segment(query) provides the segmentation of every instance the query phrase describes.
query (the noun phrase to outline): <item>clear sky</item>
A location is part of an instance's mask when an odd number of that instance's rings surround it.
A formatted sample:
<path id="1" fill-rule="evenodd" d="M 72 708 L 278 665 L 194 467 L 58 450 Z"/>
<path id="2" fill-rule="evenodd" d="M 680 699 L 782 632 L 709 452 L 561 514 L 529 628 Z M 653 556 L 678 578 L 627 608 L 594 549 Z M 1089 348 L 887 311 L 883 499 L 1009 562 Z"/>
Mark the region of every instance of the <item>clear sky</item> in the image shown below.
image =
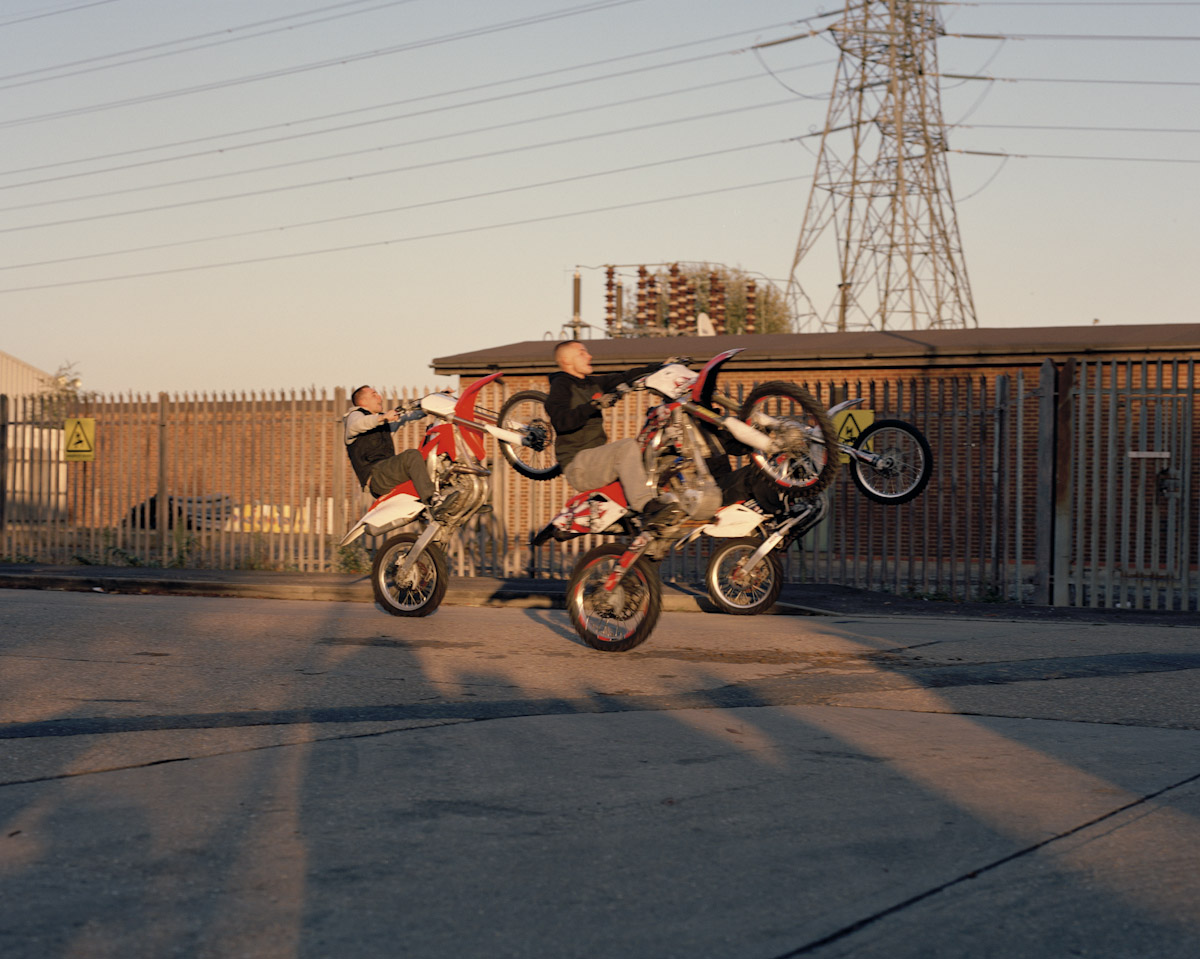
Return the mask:
<path id="1" fill-rule="evenodd" d="M 73 362 L 87 389 L 105 392 L 212 392 L 358 385 L 433 386 L 432 358 L 560 334 L 571 313 L 572 274 L 583 272 L 583 320 L 603 323 L 603 265 L 705 260 L 741 267 L 786 285 L 814 168 L 815 141 L 794 139 L 823 127 L 837 54 L 827 34 L 753 52 L 750 46 L 828 24 L 834 0 L 139 0 L 0 0 L 0 349 L 48 371 Z M 1200 191 L 1200 2 L 1002 2 L 939 5 L 946 32 L 937 49 L 942 72 L 995 79 L 941 81 L 951 183 L 979 324 L 988 327 L 1193 322 Z"/>

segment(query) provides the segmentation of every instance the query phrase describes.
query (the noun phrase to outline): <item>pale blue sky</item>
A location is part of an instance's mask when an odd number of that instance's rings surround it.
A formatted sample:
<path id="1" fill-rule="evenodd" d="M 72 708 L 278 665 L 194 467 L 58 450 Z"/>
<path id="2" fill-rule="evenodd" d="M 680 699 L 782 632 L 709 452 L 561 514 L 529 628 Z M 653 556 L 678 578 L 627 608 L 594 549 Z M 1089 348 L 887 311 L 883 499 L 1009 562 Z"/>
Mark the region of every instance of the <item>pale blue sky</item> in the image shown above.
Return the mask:
<path id="1" fill-rule="evenodd" d="M 743 267 L 786 284 L 814 165 L 815 143 L 786 142 L 823 124 L 837 50 L 820 36 L 753 54 L 750 45 L 799 32 L 805 19 L 843 6 L 799 0 L 254 0 L 0 0 L 0 319 L 0 349 L 46 370 L 74 361 L 88 388 L 105 392 L 258 390 L 358 384 L 431 385 L 433 357 L 559 333 L 570 317 L 572 273 L 582 265 L 585 321 L 602 323 L 604 263 L 708 261 Z M 948 35 L 938 46 L 942 72 L 996 77 L 996 82 L 943 81 L 942 103 L 951 149 L 1015 154 L 1010 160 L 952 152 L 949 166 L 964 251 L 981 327 L 1197 321 L 1192 292 L 1200 191 L 1200 3 L 978 2 L 940 6 Z M 963 33 L 1004 35 L 1004 41 L 957 38 Z"/>

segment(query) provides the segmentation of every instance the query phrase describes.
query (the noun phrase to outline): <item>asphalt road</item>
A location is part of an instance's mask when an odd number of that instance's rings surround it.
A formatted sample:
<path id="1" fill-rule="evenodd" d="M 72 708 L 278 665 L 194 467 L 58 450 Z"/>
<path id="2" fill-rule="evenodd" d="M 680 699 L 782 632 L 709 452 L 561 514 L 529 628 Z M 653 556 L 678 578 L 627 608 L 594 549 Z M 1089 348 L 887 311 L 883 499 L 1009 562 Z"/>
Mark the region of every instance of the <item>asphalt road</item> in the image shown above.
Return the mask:
<path id="1" fill-rule="evenodd" d="M 647 644 L 630 654 L 602 654 L 580 645 L 561 610 L 448 606 L 425 620 L 396 620 L 365 604 L 0 590 L 0 957 L 69 957 L 732 957 L 1189 957 L 1200 951 L 1200 628 L 941 617 L 740 617 L 668 612 Z"/>

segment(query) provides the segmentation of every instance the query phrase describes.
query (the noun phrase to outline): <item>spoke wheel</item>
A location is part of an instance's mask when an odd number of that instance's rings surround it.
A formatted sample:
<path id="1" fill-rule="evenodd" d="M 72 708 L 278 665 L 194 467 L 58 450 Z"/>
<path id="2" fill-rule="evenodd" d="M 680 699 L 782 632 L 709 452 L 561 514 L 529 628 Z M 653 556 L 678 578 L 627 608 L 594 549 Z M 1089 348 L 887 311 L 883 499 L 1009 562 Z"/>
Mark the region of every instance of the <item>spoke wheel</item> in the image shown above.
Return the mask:
<path id="1" fill-rule="evenodd" d="M 502 440 L 499 445 L 503 456 L 521 476 L 539 481 L 552 479 L 562 473 L 554 451 L 555 433 L 545 406 L 548 396 L 541 391 L 528 390 L 513 394 L 503 405 L 498 415 L 498 425 L 506 429 L 531 432 L 534 446 L 515 445 Z"/>
<path id="2" fill-rule="evenodd" d="M 861 462 L 852 457 L 852 478 L 859 490 L 872 501 L 889 504 L 901 504 L 914 498 L 922 492 L 928 483 L 932 472 L 933 460 L 931 449 L 924 435 L 913 425 L 897 420 L 878 420 L 863 430 L 855 440 L 854 447 L 877 456 L 874 463 Z"/>
<path id="3" fill-rule="evenodd" d="M 798 385 L 775 380 L 756 387 L 742 405 L 739 418 L 775 439 L 778 450 L 771 452 L 756 451 L 751 454 L 752 461 L 780 486 L 788 488 L 803 497 L 815 496 L 828 487 L 835 477 L 839 467 L 839 458 L 836 452 L 836 435 L 828 413 L 808 391 Z"/>
<path id="4" fill-rule="evenodd" d="M 776 551 L 771 551 L 748 573 L 743 570 L 744 565 L 763 542 L 754 538 L 740 538 L 725 541 L 712 553 L 706 571 L 706 584 L 710 599 L 725 612 L 735 615 L 754 615 L 769 609 L 777 600 L 781 590 L 783 575 L 782 564 Z"/>
<path id="5" fill-rule="evenodd" d="M 402 533 L 387 540 L 377 553 L 373 563 L 371 578 L 376 601 L 388 613 L 398 616 L 420 617 L 433 613 L 442 602 L 447 588 L 448 568 L 444 552 L 435 543 L 430 543 L 402 580 L 398 578 L 398 570 L 410 553 L 418 537 L 416 533 Z"/>
<path id="6" fill-rule="evenodd" d="M 567 584 L 567 609 L 573 626 L 580 637 L 592 648 L 603 651 L 620 652 L 630 650 L 646 640 L 654 628 L 661 611 L 661 585 L 656 571 L 648 560 L 640 556 L 631 566 L 618 586 L 610 592 L 604 588 L 609 576 L 617 567 L 626 547 L 616 544 L 605 544 L 591 550 L 579 560 Z"/>

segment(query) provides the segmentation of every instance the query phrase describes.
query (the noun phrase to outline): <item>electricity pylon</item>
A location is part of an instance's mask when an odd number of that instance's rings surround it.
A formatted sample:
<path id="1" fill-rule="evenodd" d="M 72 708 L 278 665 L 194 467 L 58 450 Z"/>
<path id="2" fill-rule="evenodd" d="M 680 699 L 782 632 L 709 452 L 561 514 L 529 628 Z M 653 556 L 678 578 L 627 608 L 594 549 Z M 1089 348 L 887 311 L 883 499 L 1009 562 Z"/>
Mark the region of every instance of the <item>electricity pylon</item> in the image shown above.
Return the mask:
<path id="1" fill-rule="evenodd" d="M 940 104 L 936 41 L 944 32 L 934 3 L 902 0 L 847 0 L 841 19 L 828 30 L 840 50 L 835 81 L 788 287 L 789 304 L 799 329 L 806 332 L 882 329 L 960 328 L 977 325 L 956 219 L 945 157 L 947 145 Z M 805 260 L 831 227 L 836 241 L 838 280 L 835 289 L 820 293 L 811 271 L 801 280 Z M 814 295 L 826 305 L 818 309 Z"/>

